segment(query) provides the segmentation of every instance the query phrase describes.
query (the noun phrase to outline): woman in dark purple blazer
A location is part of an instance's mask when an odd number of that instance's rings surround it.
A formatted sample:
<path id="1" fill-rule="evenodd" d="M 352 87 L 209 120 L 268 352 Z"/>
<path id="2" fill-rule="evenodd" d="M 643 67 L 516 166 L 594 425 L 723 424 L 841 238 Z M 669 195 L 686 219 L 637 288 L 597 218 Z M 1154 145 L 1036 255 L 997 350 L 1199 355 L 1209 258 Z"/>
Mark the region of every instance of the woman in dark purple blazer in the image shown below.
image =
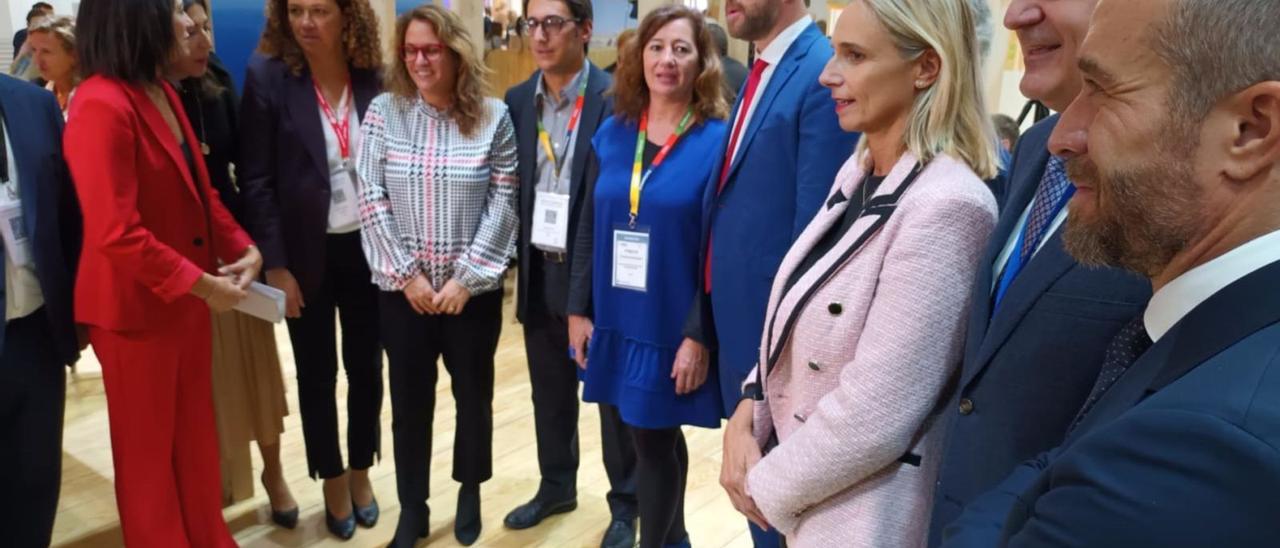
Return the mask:
<path id="1" fill-rule="evenodd" d="M 333 534 L 346 540 L 355 534 L 356 523 L 369 528 L 377 522 L 378 508 L 367 473 L 379 452 L 382 350 L 378 333 L 377 293 L 361 248 L 354 169 L 360 121 L 370 101 L 380 92 L 381 57 L 376 19 L 367 0 L 267 0 L 267 22 L 257 52 L 248 64 L 241 108 L 239 185 L 243 194 L 247 225 L 262 250 L 267 282 L 286 293 L 286 315 L 296 363 L 299 400 L 310 475 L 324 479 L 327 526 Z M 334 316 L 340 311 L 343 357 L 348 386 L 347 465 L 343 462 L 335 396 L 338 359 Z"/>

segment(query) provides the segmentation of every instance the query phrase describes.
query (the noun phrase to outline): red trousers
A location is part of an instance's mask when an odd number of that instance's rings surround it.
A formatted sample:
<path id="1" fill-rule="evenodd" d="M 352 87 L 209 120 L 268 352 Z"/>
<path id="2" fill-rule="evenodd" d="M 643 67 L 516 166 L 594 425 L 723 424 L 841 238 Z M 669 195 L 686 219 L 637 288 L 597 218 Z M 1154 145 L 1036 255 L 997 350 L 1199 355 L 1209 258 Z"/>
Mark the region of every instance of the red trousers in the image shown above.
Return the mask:
<path id="1" fill-rule="evenodd" d="M 222 516 L 219 458 L 211 386 L 211 331 L 208 307 L 194 298 L 183 298 L 172 305 L 181 312 L 158 331 L 118 332 L 91 327 L 88 335 L 103 369 L 115 472 L 115 487 L 125 545 L 139 548 L 236 547 Z"/>

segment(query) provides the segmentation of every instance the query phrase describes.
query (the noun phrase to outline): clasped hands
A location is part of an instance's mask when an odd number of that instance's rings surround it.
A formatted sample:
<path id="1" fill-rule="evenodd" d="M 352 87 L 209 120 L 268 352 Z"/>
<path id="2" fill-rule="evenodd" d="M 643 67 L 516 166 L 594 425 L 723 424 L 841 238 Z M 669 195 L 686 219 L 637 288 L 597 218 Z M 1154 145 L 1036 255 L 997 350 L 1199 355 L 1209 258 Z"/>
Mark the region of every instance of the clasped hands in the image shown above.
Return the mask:
<path id="1" fill-rule="evenodd" d="M 221 266 L 217 271 L 217 275 L 205 272 L 192 288 L 191 293 L 205 301 L 213 312 L 225 312 L 231 310 L 248 295 L 247 289 L 257 279 L 263 264 L 263 257 L 256 247 L 250 245 L 240 259 L 233 263 Z"/>
<path id="2" fill-rule="evenodd" d="M 422 274 L 418 274 L 403 290 L 406 299 L 414 310 L 419 314 L 432 315 L 442 314 L 453 315 L 460 315 L 471 295 L 468 289 L 452 278 L 438 292 L 434 290 L 429 280 Z"/>
<path id="3" fill-rule="evenodd" d="M 752 432 L 754 405 L 754 400 L 745 399 L 740 402 L 733 415 L 726 424 L 723 440 L 722 468 L 720 478 L 720 483 L 729 496 L 734 507 L 756 525 L 765 531 L 771 528 L 768 522 L 749 493 L 747 487 L 747 476 L 750 471 L 762 458 L 762 452 Z"/>

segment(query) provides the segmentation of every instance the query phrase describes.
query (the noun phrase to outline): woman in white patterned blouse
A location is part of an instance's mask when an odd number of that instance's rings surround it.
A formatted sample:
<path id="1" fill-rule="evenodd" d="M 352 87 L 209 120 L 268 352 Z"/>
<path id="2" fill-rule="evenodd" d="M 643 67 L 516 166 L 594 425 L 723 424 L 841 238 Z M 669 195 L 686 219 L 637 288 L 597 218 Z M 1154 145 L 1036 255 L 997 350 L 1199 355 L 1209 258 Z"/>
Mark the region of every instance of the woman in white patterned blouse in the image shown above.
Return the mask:
<path id="1" fill-rule="evenodd" d="M 482 93 L 484 68 L 461 21 L 450 12 L 428 4 L 403 15 L 397 21 L 396 40 L 399 50 L 386 82 L 388 92 L 374 99 L 362 124 L 363 142 L 357 165 L 362 185 L 360 202 L 363 244 L 375 282 L 380 288 L 381 328 L 389 364 L 398 495 L 402 510 L 392 546 L 408 546 L 427 533 L 429 476 L 437 358 L 443 356 L 457 404 L 453 478 L 461 482 L 454 533 L 462 545 L 470 545 L 480 534 L 479 484 L 491 477 L 494 357 L 501 328 L 501 279 L 514 249 L 517 221 L 516 140 L 505 104 Z"/>

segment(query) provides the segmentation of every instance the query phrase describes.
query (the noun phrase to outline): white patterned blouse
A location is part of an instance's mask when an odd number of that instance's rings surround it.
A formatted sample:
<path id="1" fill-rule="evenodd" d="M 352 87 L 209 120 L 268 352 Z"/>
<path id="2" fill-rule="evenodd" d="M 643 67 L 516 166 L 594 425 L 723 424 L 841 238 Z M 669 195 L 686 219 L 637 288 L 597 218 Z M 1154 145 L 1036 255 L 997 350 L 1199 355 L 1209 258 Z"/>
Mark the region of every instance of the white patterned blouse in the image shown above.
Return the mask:
<path id="1" fill-rule="evenodd" d="M 513 126 L 503 102 L 486 97 L 483 115 L 473 135 L 464 135 L 451 117 L 417 97 L 405 98 L 384 92 L 372 101 L 362 123 L 362 147 L 356 163 L 360 184 L 360 207 L 362 243 L 375 284 L 385 291 L 400 291 L 421 272 L 438 292 L 450 278 L 456 280 L 474 296 L 497 289 L 513 253 L 517 227 L 517 147 Z"/>

